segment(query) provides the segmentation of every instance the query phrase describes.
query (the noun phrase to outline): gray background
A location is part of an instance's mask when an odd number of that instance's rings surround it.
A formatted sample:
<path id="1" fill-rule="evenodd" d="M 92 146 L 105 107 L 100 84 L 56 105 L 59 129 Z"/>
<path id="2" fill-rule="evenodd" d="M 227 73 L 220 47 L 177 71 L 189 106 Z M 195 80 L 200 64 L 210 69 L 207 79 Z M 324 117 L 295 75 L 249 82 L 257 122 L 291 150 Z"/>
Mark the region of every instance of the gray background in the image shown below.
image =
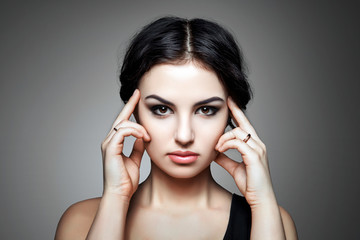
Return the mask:
<path id="1" fill-rule="evenodd" d="M 0 48 L 1 86 L 0 93 L 1 127 L 0 208 L 0 239 L 52 239 L 60 216 L 69 205 L 80 200 L 101 195 L 102 187 L 102 171 L 100 145 L 122 105 L 118 94 L 119 86 L 117 82 L 118 60 L 132 35 L 143 25 L 160 16 L 172 14 L 184 17 L 203 17 L 215 20 L 229 28 L 237 38 L 244 52 L 249 68 L 249 75 L 255 94 L 247 114 L 268 148 L 272 177 L 279 203 L 291 213 L 296 223 L 300 239 L 358 239 L 359 214 L 359 139 L 359 112 L 358 108 L 359 72 L 359 1 L 297 1 L 184 1 L 104 1 L 7 1 L 1 1 L 0 25 L 1 29 Z M 215 166 L 216 178 L 231 191 L 236 191 L 231 178 L 222 170 Z M 146 175 L 149 160 L 144 160 L 142 180 Z"/>

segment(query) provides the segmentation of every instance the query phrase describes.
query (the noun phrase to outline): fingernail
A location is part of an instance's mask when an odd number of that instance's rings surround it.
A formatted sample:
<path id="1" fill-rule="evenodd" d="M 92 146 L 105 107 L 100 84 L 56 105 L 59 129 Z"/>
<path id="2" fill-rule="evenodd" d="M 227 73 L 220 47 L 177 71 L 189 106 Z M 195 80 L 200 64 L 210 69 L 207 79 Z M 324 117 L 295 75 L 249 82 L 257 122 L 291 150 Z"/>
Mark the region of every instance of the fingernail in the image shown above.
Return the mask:
<path id="1" fill-rule="evenodd" d="M 137 89 L 135 89 L 132 95 L 133 96 L 138 92 L 136 91 L 140 91 Z"/>

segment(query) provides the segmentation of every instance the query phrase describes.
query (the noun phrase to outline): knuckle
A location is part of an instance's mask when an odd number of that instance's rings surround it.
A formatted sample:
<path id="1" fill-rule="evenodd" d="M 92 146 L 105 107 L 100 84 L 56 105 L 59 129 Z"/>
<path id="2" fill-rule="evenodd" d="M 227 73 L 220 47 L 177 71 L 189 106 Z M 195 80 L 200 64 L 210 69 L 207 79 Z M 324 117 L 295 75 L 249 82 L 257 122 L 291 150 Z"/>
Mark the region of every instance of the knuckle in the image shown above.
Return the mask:
<path id="1" fill-rule="evenodd" d="M 233 129 L 232 131 L 228 131 L 224 136 L 224 138 L 231 138 L 235 136 L 233 132 Z"/>
<path id="2" fill-rule="evenodd" d="M 220 137 L 219 139 L 224 139 L 225 137 L 225 139 L 233 136 L 233 135 L 232 131 L 229 131 L 227 132 Z"/>
<path id="3" fill-rule="evenodd" d="M 233 129 L 232 132 L 233 137 L 237 137 L 241 135 L 240 134 L 241 131 L 239 127 L 237 127 Z"/>
<path id="4" fill-rule="evenodd" d="M 104 152 L 107 150 L 108 146 L 108 142 L 104 141 L 103 143 L 102 141 L 101 147 L 101 151 Z"/>
<path id="5" fill-rule="evenodd" d="M 237 127 L 233 129 L 234 132 L 239 133 L 241 132 L 241 128 L 239 127 Z"/>
<path id="6" fill-rule="evenodd" d="M 258 150 L 259 148 L 259 153 L 262 155 L 266 155 L 267 149 L 266 151 L 266 146 L 264 144 L 260 143 L 259 142 Z"/>
<path id="7" fill-rule="evenodd" d="M 261 143 L 263 151 L 266 152 L 267 152 L 267 148 L 265 144 L 263 143 Z"/>
<path id="8" fill-rule="evenodd" d="M 261 157 L 261 158 L 266 154 L 263 148 L 260 148 L 259 153 L 259 157 Z"/>
<path id="9" fill-rule="evenodd" d="M 104 150 L 106 148 L 106 144 L 105 139 L 103 142 L 102 140 L 101 146 L 101 150 Z"/>
<path id="10" fill-rule="evenodd" d="M 103 150 L 103 154 L 108 155 L 111 151 L 111 147 L 107 145 L 106 146 Z"/>
<path id="11" fill-rule="evenodd" d="M 127 125 L 129 121 L 125 119 L 121 119 L 123 120 L 120 120 L 118 124 L 119 128 L 122 126 L 126 126 Z"/>

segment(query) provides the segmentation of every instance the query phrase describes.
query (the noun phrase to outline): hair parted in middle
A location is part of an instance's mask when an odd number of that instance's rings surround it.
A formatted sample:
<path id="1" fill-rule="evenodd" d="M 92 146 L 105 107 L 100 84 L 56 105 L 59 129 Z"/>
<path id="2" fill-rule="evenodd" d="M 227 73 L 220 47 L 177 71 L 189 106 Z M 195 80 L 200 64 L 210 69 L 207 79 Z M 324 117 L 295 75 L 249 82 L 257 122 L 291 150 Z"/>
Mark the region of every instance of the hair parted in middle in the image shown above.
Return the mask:
<path id="1" fill-rule="evenodd" d="M 163 17 L 147 25 L 138 33 L 133 38 L 125 55 L 119 78 L 121 84 L 120 95 L 125 104 L 129 99 L 134 91 L 137 87 L 142 76 L 154 66 L 158 64 L 168 63 L 169 64 L 182 64 L 191 61 L 214 72 L 222 83 L 227 91 L 234 101 L 241 109 L 245 110 L 247 104 L 253 95 L 246 76 L 244 62 L 242 54 L 232 35 L 224 28 L 214 22 L 197 18 L 189 20 L 176 17 Z"/>

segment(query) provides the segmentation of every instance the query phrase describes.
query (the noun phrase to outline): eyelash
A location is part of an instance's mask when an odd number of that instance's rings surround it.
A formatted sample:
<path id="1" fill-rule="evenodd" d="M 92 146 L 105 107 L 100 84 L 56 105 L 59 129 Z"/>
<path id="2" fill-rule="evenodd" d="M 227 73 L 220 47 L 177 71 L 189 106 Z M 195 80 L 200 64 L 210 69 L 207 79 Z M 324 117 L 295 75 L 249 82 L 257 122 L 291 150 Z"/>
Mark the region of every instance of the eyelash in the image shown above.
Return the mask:
<path id="1" fill-rule="evenodd" d="M 211 112 L 206 114 L 202 114 L 200 115 L 208 116 L 212 116 L 216 114 L 219 109 L 217 107 L 209 106 L 203 106 L 199 108 L 195 111 L 197 112 L 201 110 L 208 109 L 208 111 L 209 111 Z"/>
<path id="2" fill-rule="evenodd" d="M 164 105 L 157 105 L 153 106 L 150 108 L 152 113 L 158 116 L 163 117 L 165 116 L 165 113 L 160 113 L 159 110 L 161 109 L 170 110 L 172 113 L 172 110 L 168 107 Z"/>
<path id="3" fill-rule="evenodd" d="M 160 117 L 164 117 L 169 114 L 168 111 L 170 111 L 170 114 L 174 112 L 173 111 L 172 109 L 164 105 L 155 105 L 150 108 L 152 113 Z M 200 107 L 194 112 L 200 114 L 204 116 L 212 116 L 216 114 L 218 112 L 219 108 L 211 106 L 204 106 Z M 204 113 L 202 114 L 197 112 L 201 111 L 205 111 L 203 110 L 206 109 L 211 112 L 209 113 Z M 160 109 L 165 110 L 167 111 L 163 113 L 159 112 L 161 110 Z"/>

